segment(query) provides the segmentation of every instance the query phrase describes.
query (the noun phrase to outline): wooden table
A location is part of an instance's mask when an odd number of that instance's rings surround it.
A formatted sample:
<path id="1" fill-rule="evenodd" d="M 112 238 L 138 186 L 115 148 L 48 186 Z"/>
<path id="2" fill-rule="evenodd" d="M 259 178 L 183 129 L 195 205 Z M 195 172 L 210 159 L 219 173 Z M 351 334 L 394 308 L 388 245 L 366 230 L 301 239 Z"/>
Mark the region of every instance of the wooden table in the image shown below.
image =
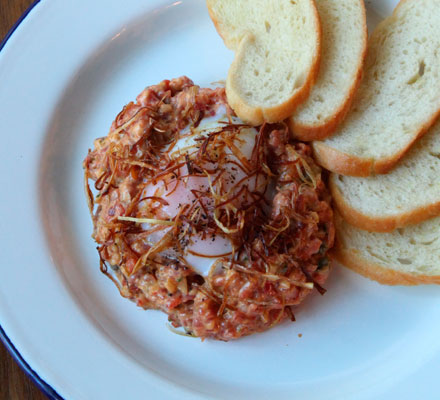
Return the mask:
<path id="1" fill-rule="evenodd" d="M 24 373 L 9 354 L 9 353 L 0 341 L 0 400 L 45 400 L 46 398 L 33 383 Z M 11 27 L 20 17 L 23 13 L 33 2 L 33 0 L 0 0 L 0 39 L 3 39 Z"/>

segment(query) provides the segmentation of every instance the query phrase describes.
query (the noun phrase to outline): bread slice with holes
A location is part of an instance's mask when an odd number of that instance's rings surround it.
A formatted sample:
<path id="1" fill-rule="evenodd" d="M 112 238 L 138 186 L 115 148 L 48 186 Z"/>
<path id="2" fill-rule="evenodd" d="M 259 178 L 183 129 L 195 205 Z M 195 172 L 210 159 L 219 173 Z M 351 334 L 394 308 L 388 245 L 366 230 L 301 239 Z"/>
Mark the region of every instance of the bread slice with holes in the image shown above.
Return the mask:
<path id="1" fill-rule="evenodd" d="M 330 185 L 334 201 L 341 215 L 351 224 L 365 230 L 383 232 L 388 232 L 407 225 L 417 223 L 435 216 L 440 215 L 440 121 L 437 121 L 427 134 L 420 139 L 399 162 L 395 168 L 388 174 L 361 178 L 332 174 L 330 178 Z"/>
<path id="2" fill-rule="evenodd" d="M 418 137 L 425 133 L 434 122 L 440 111 L 440 0 L 402 0 L 391 16 L 379 24 L 369 40 L 369 47 L 365 67 L 365 76 L 355 97 L 351 110 L 344 121 L 330 138 L 314 143 L 315 154 L 320 164 L 331 171 L 346 175 L 363 176 L 388 172 L 407 151 Z"/>
<path id="3" fill-rule="evenodd" d="M 315 2 L 310 0 L 207 0 L 208 10 L 218 32 L 223 39 L 226 46 L 235 52 L 235 57 L 229 70 L 226 82 L 227 101 L 242 120 L 253 125 L 259 125 L 265 122 L 278 122 L 290 116 L 301 103 L 306 100 L 318 73 L 321 47 L 321 28 Z"/>
<path id="4" fill-rule="evenodd" d="M 319 74 L 307 100 L 299 106 L 289 121 L 290 128 L 297 139 L 307 141 L 324 139 L 331 134 L 346 116 L 361 80 L 363 65 L 366 53 L 368 35 L 367 31 L 365 5 L 363 0 L 315 0 L 320 17 L 322 30 L 322 49 Z"/>
<path id="5" fill-rule="evenodd" d="M 440 284 L 440 218 L 436 218 L 414 225 L 399 229 L 391 233 L 372 233 L 356 228 L 344 221 L 340 215 L 336 214 L 335 220 L 337 235 L 337 245 L 332 251 L 332 256 L 340 263 L 364 276 L 383 284 L 396 285 Z"/>

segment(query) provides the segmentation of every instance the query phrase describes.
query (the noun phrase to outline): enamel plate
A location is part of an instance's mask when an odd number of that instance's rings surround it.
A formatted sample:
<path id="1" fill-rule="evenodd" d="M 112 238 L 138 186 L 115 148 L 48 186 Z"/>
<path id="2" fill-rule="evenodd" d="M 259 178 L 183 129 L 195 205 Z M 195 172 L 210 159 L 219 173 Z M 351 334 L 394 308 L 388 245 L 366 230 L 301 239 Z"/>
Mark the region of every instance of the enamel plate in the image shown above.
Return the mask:
<path id="1" fill-rule="evenodd" d="M 67 1 L 41 0 L 33 8 L 0 52 L 1 156 L 1 192 L 0 231 L 2 254 L 2 272 L 0 282 L 0 323 L 10 342 L 47 386 L 51 396 L 69 399 L 195 399 L 200 398 L 281 399 L 339 399 L 440 398 L 440 387 L 436 384 L 440 361 L 440 295 L 438 287 L 426 286 L 409 288 L 381 286 L 340 267 L 334 269 L 326 286 L 328 294 L 311 296 L 296 313 L 297 322 L 284 324 L 265 333 L 227 343 L 181 337 L 167 330 L 165 314 L 153 311 L 143 311 L 121 297 L 112 283 L 100 273 L 95 245 L 91 237 L 92 227 L 83 190 L 82 162 L 95 137 L 106 136 L 111 122 L 125 104 L 132 100 L 144 87 L 168 78 L 186 75 L 202 86 L 224 79 L 233 56 L 224 46 L 208 16 L 204 1 L 198 0 L 171 1 L 167 0 L 85 0 Z M 370 29 L 395 6 L 396 1 L 367 1 Z"/>

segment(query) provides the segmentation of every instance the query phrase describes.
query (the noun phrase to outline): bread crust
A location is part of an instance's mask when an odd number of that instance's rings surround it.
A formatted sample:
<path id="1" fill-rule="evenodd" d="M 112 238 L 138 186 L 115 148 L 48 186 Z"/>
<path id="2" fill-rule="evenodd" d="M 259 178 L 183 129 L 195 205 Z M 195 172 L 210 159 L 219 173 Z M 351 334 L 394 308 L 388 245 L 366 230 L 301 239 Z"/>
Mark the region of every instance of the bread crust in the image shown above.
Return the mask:
<path id="1" fill-rule="evenodd" d="M 426 123 L 422 125 L 418 132 L 407 144 L 404 148 L 390 157 L 385 157 L 380 159 L 364 158 L 348 154 L 335 149 L 321 141 L 317 141 L 312 144 L 315 156 L 319 164 L 330 171 L 338 174 L 351 176 L 364 177 L 370 176 L 376 174 L 385 174 L 391 171 L 399 160 L 408 152 L 412 145 L 430 129 L 440 115 L 440 108 Z"/>
<path id="2" fill-rule="evenodd" d="M 343 175 L 348 175 L 364 177 L 369 176 L 373 167 L 374 161 L 373 159 L 362 159 L 340 151 L 333 148 L 320 141 L 314 141 L 312 145 L 315 158 L 320 165 L 330 171 Z"/>
<path id="3" fill-rule="evenodd" d="M 435 122 L 440 115 L 440 107 L 427 121 L 421 124 L 418 130 L 403 148 L 390 156 L 376 159 L 370 158 L 363 158 L 345 153 L 331 147 L 323 142 L 315 142 L 313 146 L 316 155 L 319 159 L 319 163 L 327 169 L 333 172 L 344 175 L 363 177 L 369 176 L 375 174 L 385 174 L 392 170 L 395 165 L 406 153 L 417 140 L 424 135 Z M 407 2 L 413 0 L 401 0 L 395 8 L 393 13 L 389 18 L 396 18 L 401 7 Z M 388 24 L 390 19 L 384 19 L 376 28 L 372 35 L 374 37 L 383 24 Z"/>
<path id="4" fill-rule="evenodd" d="M 237 44 L 235 40 L 231 40 L 223 34 L 221 28 L 220 29 L 220 24 L 214 13 L 213 13 L 209 3 L 209 0 L 206 1 L 209 15 L 211 19 L 218 34 L 222 39 L 224 43 L 227 48 L 233 51 L 238 47 L 238 42 Z"/>
<path id="5" fill-rule="evenodd" d="M 251 105 L 240 95 L 240 91 L 234 86 L 234 79 L 238 74 L 239 59 L 243 56 L 243 49 L 249 40 L 253 40 L 253 35 L 249 32 L 243 35 L 238 44 L 229 38 L 221 31 L 221 25 L 210 8 L 208 3 L 208 11 L 216 29 L 227 47 L 235 51 L 235 56 L 228 73 L 226 81 L 226 91 L 228 102 L 239 118 L 246 123 L 254 126 L 261 125 L 265 122 L 274 123 L 282 121 L 291 116 L 298 106 L 307 99 L 318 75 L 319 71 L 321 56 L 321 24 L 316 5 L 314 0 L 309 0 L 312 7 L 313 14 L 312 18 L 316 34 L 316 38 L 312 60 L 310 68 L 301 87 L 295 89 L 291 97 L 282 103 L 271 107 L 264 107 Z"/>
<path id="6" fill-rule="evenodd" d="M 286 101 L 276 106 L 266 108 L 256 107 L 249 104 L 241 97 L 238 91 L 234 89 L 232 80 L 237 68 L 235 58 L 229 70 L 226 82 L 226 91 L 228 103 L 240 119 L 249 124 L 255 126 L 261 125 L 265 122 L 274 123 L 282 121 L 290 116 L 296 108 L 308 98 L 312 87 L 316 80 L 318 73 L 320 54 L 317 54 L 315 58 L 317 60 L 314 64 L 307 77 L 304 85 L 296 91 L 292 97 Z"/>
<path id="7" fill-rule="evenodd" d="M 340 105 L 334 114 L 325 121 L 319 123 L 315 123 L 311 125 L 303 124 L 296 121 L 293 115 L 288 121 L 289 127 L 294 138 L 303 141 L 311 141 L 322 140 L 327 137 L 331 136 L 341 122 L 344 120 L 350 109 L 356 93 L 362 80 L 364 62 L 367 54 L 368 44 L 368 31 L 366 21 L 366 12 L 365 5 L 363 0 L 358 1 L 363 13 L 363 33 L 362 45 L 363 49 L 361 55 L 358 60 L 357 68 L 358 69 L 346 98 Z"/>
<path id="8" fill-rule="evenodd" d="M 440 276 L 436 275 L 432 276 L 426 275 L 415 275 L 402 272 L 395 269 L 388 269 L 376 264 L 371 263 L 364 259 L 354 250 L 347 250 L 342 248 L 338 245 L 331 250 L 330 256 L 345 267 L 349 268 L 363 276 L 370 279 L 386 285 L 400 285 L 411 286 L 423 284 L 440 284 Z"/>
<path id="9" fill-rule="evenodd" d="M 386 233 L 405 226 L 422 222 L 426 220 L 440 215 L 440 201 L 421 207 L 416 208 L 410 212 L 402 213 L 397 213 L 391 216 L 384 217 L 372 216 L 362 213 L 349 205 L 340 189 L 334 181 L 337 177 L 333 173 L 329 180 L 329 185 L 334 203 L 342 217 L 350 224 L 358 228 L 371 232 L 379 232 Z"/>

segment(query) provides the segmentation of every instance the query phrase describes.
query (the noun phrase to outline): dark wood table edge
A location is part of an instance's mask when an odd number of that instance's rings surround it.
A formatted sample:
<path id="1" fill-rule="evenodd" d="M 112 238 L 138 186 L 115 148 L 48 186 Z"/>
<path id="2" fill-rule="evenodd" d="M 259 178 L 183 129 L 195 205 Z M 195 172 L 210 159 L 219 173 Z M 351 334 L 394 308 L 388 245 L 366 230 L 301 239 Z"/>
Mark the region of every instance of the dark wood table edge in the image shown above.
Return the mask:
<path id="1" fill-rule="evenodd" d="M 63 398 L 47 383 L 34 371 L 21 355 L 0 325 L 0 340 L 4 345 L 13 358 L 21 368 L 24 372 L 35 384 L 49 399 L 58 400 L 63 400 Z"/>
<path id="2" fill-rule="evenodd" d="M 45 395 L 50 399 L 59 400 L 63 400 L 63 398 L 47 383 L 34 371 L 21 355 L 8 336 L 0 323 L 0 340 L 14 359 L 24 372 Z M 6 34 L 6 35 L 0 42 L 0 53 L 15 31 L 27 16 L 41 0 L 34 0 L 32 4 L 28 7 L 16 22 L 12 26 Z"/>
<path id="3" fill-rule="evenodd" d="M 20 17 L 12 26 L 6 34 L 6 35 L 0 42 L 0 51 L 3 51 L 2 50 L 15 31 L 18 27 L 32 10 L 41 0 L 34 0 L 34 1 L 24 12 Z"/>

